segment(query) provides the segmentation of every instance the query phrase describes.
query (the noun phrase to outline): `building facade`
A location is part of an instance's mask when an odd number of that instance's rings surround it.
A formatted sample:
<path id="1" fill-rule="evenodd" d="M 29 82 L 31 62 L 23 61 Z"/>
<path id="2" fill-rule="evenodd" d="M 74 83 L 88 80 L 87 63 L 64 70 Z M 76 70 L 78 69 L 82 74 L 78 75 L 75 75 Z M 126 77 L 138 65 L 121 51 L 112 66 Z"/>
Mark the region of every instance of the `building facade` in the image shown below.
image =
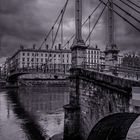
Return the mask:
<path id="1" fill-rule="evenodd" d="M 56 48 L 53 50 L 47 49 L 39 50 L 34 48 L 30 49 L 25 49 L 22 47 L 10 58 L 11 62 L 10 63 L 10 68 L 13 69 L 27 68 L 31 68 L 40 67 L 45 64 L 71 64 L 71 51 L 69 50 L 62 50 L 60 47 L 61 47 L 59 43 L 59 47 L 54 47 Z"/>
<path id="2" fill-rule="evenodd" d="M 19 71 L 23 69 L 39 69 L 48 68 L 48 65 L 52 69 L 57 66 L 58 67 L 59 65 L 59 69 L 60 69 L 62 65 L 66 68 L 64 69 L 69 69 L 69 68 L 71 64 L 71 52 L 70 50 L 62 49 L 60 43 L 57 47 L 56 45 L 54 49 L 49 49 L 49 47 L 47 44 L 46 49 L 37 49 L 34 47 L 30 49 L 25 49 L 22 45 L 19 50 L 17 50 L 15 54 L 9 59 L 10 61 L 8 63 L 9 69 L 9 73 L 11 73 Z M 40 78 L 42 77 L 38 75 Z M 31 77 L 33 76 L 29 76 L 27 77 Z M 20 76 L 23 77 L 25 76 Z M 45 78 L 44 75 L 43 77 Z"/>
<path id="3" fill-rule="evenodd" d="M 100 56 L 101 52 L 97 45 L 95 46 L 97 47 L 88 47 L 86 51 L 86 64 L 90 66 L 92 66 L 96 64 L 100 64 Z"/>
<path id="4" fill-rule="evenodd" d="M 48 66 L 53 69 L 55 66 L 55 69 L 57 65 L 58 69 L 63 69 L 67 70 L 70 69 L 71 63 L 71 50 L 63 49 L 61 49 L 61 44 L 58 45 L 53 48 L 55 49 L 49 49 L 49 47 L 47 44 L 45 49 L 36 49 L 34 45 L 33 48 L 31 48 L 27 49 L 22 46 L 19 47 L 21 48 L 17 50 L 12 57 L 8 58 L 5 63 L 3 69 L 4 74 L 6 75 L 24 68 L 25 69 L 38 69 L 43 68 Z M 104 66 L 105 64 L 105 53 L 99 49 L 97 45 L 95 47 L 89 46 L 91 47 L 87 47 L 86 52 L 86 56 L 85 61 L 86 65 L 90 68 L 96 68 L 100 65 Z M 118 63 L 120 66 L 123 60 L 123 56 L 119 54 L 118 59 Z M 40 78 L 42 77 L 40 76 L 39 76 Z"/>

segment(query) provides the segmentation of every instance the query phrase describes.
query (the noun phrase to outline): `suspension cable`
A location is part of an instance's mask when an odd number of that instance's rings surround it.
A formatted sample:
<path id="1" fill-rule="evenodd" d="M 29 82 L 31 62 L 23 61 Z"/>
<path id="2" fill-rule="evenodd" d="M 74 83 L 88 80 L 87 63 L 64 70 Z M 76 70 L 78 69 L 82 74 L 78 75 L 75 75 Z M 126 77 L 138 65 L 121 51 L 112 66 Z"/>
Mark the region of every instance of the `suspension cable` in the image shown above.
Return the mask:
<path id="1" fill-rule="evenodd" d="M 61 45 L 63 45 L 63 21 L 62 19 L 61 26 Z"/>
<path id="2" fill-rule="evenodd" d="M 132 9 L 136 12 L 140 14 L 140 11 L 139 11 L 132 6 L 122 0 L 120 0 L 122 3 L 126 5 Z"/>
<path id="3" fill-rule="evenodd" d="M 89 14 L 88 18 L 85 18 L 87 19 L 83 22 L 82 27 L 86 24 L 89 19 L 89 17 L 90 16 L 91 17 L 96 11 L 102 3 L 101 1 L 95 8 L 90 15 Z M 73 34 L 70 38 L 65 44 L 63 47 L 64 49 L 65 47 L 75 36 L 75 34 Z"/>
<path id="4" fill-rule="evenodd" d="M 139 23 L 140 23 L 140 20 L 131 15 L 130 13 L 126 11 L 115 3 L 113 3 L 114 5 L 124 12 L 129 16 L 135 20 Z"/>
<path id="5" fill-rule="evenodd" d="M 91 20 L 91 17 L 89 15 L 89 33 L 90 35 L 91 27 L 91 22 L 90 24 Z M 91 34 L 89 37 L 89 45 L 90 47 L 91 39 Z"/>
<path id="6" fill-rule="evenodd" d="M 138 8 L 140 8 L 140 6 L 129 0 L 126 0 Z"/>
<path id="7" fill-rule="evenodd" d="M 90 15 L 90 18 L 96 11 L 102 3 L 101 1 L 95 8 L 85 21 L 83 22 L 82 26 L 84 26 L 88 20 Z"/>
<path id="8" fill-rule="evenodd" d="M 53 38 L 54 34 L 53 36 L 54 32 L 54 28 L 58 21 L 61 16 L 61 20 L 62 18 L 61 14 L 62 16 L 64 13 L 63 12 L 65 8 L 65 11 L 69 0 L 67 0 L 59 15 L 58 16 L 53 25 L 44 39 L 40 46 L 38 50 L 40 50 L 44 44 L 44 42 L 45 44 L 50 34 L 52 33 L 52 45 L 54 40 L 53 41 L 54 36 Z M 38 52 L 35 52 L 35 57 L 37 53 Z M 32 61 L 28 62 L 31 63 L 31 62 Z M 36 60 L 36 57 L 35 58 Z"/>
<path id="9" fill-rule="evenodd" d="M 53 42 L 52 47 L 52 49 L 55 43 L 56 39 L 56 38 L 58 34 L 62 21 L 66 10 L 67 5 L 69 0 L 67 0 L 65 7 L 62 11 L 62 15 L 60 21 L 60 22 L 57 29 Z"/>
<path id="10" fill-rule="evenodd" d="M 52 30 L 57 23 L 59 19 L 63 13 L 62 14 L 63 8 L 64 10 L 69 0 L 67 0 L 65 4 L 57 18 L 54 23 L 52 27 L 46 36 L 39 48 L 40 49 L 41 49 L 43 45 L 47 40 L 49 36 L 52 31 Z"/>
<path id="11" fill-rule="evenodd" d="M 54 27 L 52 27 L 52 44 L 53 46 L 53 42 L 54 34 Z"/>
<path id="12" fill-rule="evenodd" d="M 101 0 L 98 1 L 100 1 L 105 5 L 112 10 L 113 10 L 113 12 L 123 19 L 125 21 L 128 23 L 134 28 L 138 31 L 140 32 L 140 29 L 137 27 L 132 23 L 120 14 L 116 11 L 110 7 L 105 3 Z"/>
<path id="13" fill-rule="evenodd" d="M 62 14 L 58 27 L 54 38 L 52 44 L 52 49 L 54 45 L 59 31 L 60 27 L 62 23 L 63 19 L 67 6 L 69 0 L 67 0 L 67 1 L 64 8 L 61 12 Z M 50 61 L 55 57 L 53 56 L 52 56 L 51 60 L 49 55 L 48 60 L 49 61 Z M 62 35 L 62 34 L 61 33 L 61 35 Z M 46 63 L 45 62 L 45 64 L 46 64 Z"/>
<path id="14" fill-rule="evenodd" d="M 99 21 L 106 8 L 108 2 L 107 2 L 100 14 L 92 29 L 89 34 L 85 42 L 87 42 L 92 33 Z"/>

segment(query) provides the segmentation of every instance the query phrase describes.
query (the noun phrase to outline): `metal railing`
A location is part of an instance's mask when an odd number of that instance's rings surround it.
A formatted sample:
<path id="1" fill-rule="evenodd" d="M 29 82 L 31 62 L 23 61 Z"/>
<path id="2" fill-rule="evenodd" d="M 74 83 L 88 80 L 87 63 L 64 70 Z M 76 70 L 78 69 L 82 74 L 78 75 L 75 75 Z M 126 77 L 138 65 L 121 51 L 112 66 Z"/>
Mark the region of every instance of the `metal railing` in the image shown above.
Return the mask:
<path id="1" fill-rule="evenodd" d="M 41 66 L 33 67 L 27 67 L 17 68 L 9 70 L 9 75 L 11 75 L 19 73 L 24 73 L 22 74 L 27 73 L 27 74 L 30 73 L 45 73 L 43 74 L 47 73 L 50 74 L 48 73 L 55 74 L 69 74 L 69 71 L 71 67 L 71 65 L 67 64 L 49 64 L 44 66 L 39 67 Z"/>
<path id="2" fill-rule="evenodd" d="M 95 63 L 91 64 L 85 63 L 84 66 L 85 69 L 92 71 L 96 71 L 108 74 L 108 75 L 112 75 L 127 79 L 140 80 L 140 68 L 127 67 L 119 65 L 114 65 L 116 66 L 111 65 L 99 64 Z"/>
<path id="3" fill-rule="evenodd" d="M 83 63 L 81 67 L 82 68 L 87 69 L 85 70 L 95 71 L 103 73 L 110 75 L 116 76 L 127 79 L 140 80 L 140 68 L 136 68 L 126 67 L 119 65 L 114 65 L 116 66 L 110 65 L 101 64 L 95 63 L 90 64 L 86 63 Z M 70 64 L 50 64 L 39 67 L 40 66 L 32 68 L 32 67 L 17 68 L 10 72 L 9 75 L 15 74 L 18 73 L 36 73 L 53 74 L 61 74 L 68 75 L 70 74 L 70 70 L 71 66 Z"/>

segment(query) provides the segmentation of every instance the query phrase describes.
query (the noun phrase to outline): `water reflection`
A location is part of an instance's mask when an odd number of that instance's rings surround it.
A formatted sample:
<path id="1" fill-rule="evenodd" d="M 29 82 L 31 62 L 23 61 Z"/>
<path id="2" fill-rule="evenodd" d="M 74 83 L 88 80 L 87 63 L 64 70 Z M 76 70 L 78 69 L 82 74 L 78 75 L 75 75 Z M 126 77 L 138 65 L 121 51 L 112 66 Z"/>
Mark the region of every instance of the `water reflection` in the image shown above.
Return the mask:
<path id="1" fill-rule="evenodd" d="M 7 117 L 7 119 L 5 119 L 5 123 L 1 123 L 1 122 L 4 122 L 0 120 L 0 139 L 2 139 L 2 140 L 15 140 L 15 138 L 14 139 L 8 139 L 5 137 L 5 134 L 1 134 L 1 126 L 3 130 L 3 127 L 5 127 L 6 123 L 8 124 L 6 128 L 10 133 L 12 130 L 8 129 L 10 123 L 9 124 L 7 122 L 13 122 L 14 124 L 12 129 L 15 129 L 20 137 L 17 138 L 19 140 L 45 140 L 45 139 L 48 139 L 54 135 L 59 134 L 63 132 L 64 112 L 63 112 L 63 105 L 67 104 L 68 103 L 68 88 L 67 87 L 60 87 L 60 86 L 49 86 L 49 87 L 31 87 L 31 88 L 21 88 L 17 90 L 10 90 L 7 92 L 0 93 L 1 96 L 0 96 L 2 101 L 0 102 L 0 112 L 2 112 L 5 113 L 6 115 L 3 115 L 1 114 L 0 119 L 2 118 Z M 6 107 L 4 107 L 5 109 L 2 108 L 1 105 L 4 105 L 5 104 Z M 12 134 L 17 135 L 15 132 Z M 15 120 L 15 122 L 13 120 Z M 3 138 L 2 138 L 3 135 Z"/>

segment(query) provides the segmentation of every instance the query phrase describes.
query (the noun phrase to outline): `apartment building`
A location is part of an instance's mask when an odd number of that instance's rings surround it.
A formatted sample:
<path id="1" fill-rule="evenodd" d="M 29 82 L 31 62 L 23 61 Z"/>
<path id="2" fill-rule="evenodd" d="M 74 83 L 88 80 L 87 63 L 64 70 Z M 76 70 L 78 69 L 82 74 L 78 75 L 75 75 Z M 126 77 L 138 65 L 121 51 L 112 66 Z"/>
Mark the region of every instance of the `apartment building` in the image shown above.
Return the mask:
<path id="1" fill-rule="evenodd" d="M 87 65 L 91 65 L 100 64 L 100 54 L 101 52 L 97 45 L 95 46 L 97 47 L 88 47 L 86 51 L 86 61 Z"/>
<path id="2" fill-rule="evenodd" d="M 64 49 L 66 50 L 61 49 L 61 45 L 59 43 L 59 45 L 54 48 L 56 49 L 51 50 L 46 47 L 46 49 L 41 49 L 39 50 L 34 48 L 34 47 L 30 49 L 25 49 L 22 45 L 20 48 L 10 59 L 10 63 L 9 63 L 11 72 L 13 69 L 13 71 L 17 69 L 28 68 L 33 68 L 40 67 L 46 64 L 61 64 L 70 65 L 71 63 L 71 52 L 72 51 Z"/>

